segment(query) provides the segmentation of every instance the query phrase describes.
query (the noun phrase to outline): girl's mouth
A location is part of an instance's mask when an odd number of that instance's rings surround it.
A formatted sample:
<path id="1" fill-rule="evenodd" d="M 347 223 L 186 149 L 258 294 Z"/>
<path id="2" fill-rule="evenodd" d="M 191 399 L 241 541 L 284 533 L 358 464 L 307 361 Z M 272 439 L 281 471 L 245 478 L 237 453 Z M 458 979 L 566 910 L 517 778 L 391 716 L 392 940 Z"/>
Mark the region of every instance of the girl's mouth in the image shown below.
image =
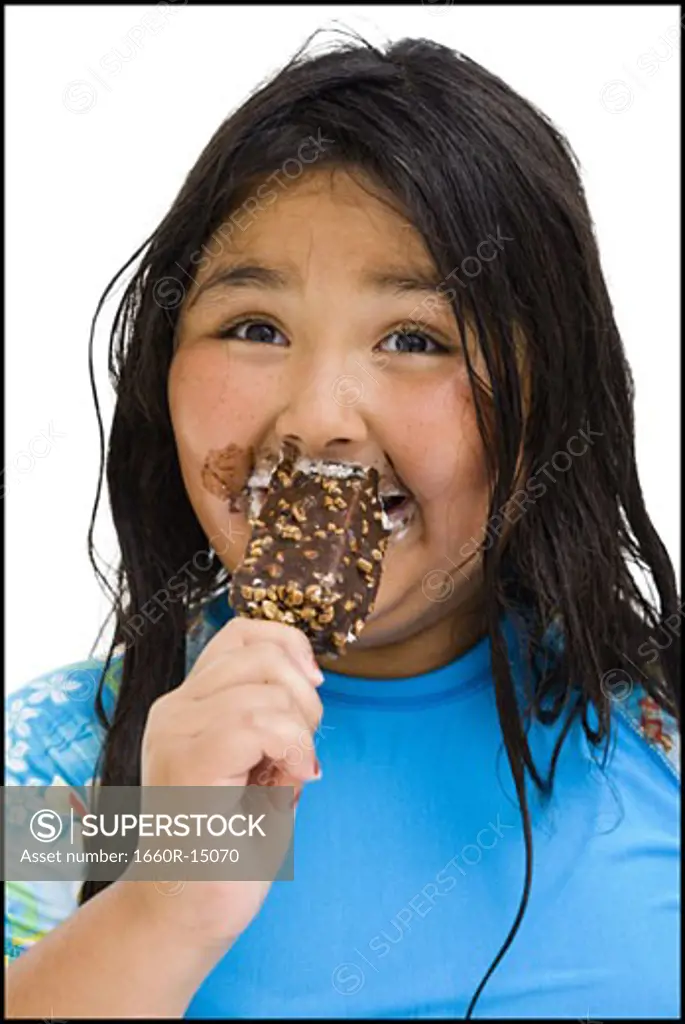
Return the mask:
<path id="1" fill-rule="evenodd" d="M 414 519 L 417 509 L 417 503 L 409 492 L 402 489 L 386 487 L 381 489 L 379 496 L 383 517 L 384 526 L 391 531 L 392 538 L 396 541 Z M 264 469 L 253 473 L 244 490 L 248 517 L 252 520 L 257 518 L 266 498 L 272 470 Z"/>
<path id="2" fill-rule="evenodd" d="M 384 519 L 384 525 L 391 530 L 391 535 L 396 540 L 413 519 L 417 509 L 416 502 L 409 493 L 401 492 L 390 492 L 379 495 Z"/>

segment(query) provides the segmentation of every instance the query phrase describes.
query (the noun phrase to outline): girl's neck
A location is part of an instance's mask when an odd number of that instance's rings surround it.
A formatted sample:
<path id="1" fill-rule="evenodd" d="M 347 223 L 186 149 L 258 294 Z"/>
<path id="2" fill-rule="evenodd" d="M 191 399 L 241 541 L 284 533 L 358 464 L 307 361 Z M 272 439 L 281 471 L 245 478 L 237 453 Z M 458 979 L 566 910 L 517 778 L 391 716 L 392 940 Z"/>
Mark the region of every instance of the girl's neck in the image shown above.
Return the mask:
<path id="1" fill-rule="evenodd" d="M 484 636 L 486 630 L 482 606 L 464 611 L 463 607 L 456 612 L 405 638 L 372 648 L 350 647 L 345 654 L 335 659 L 322 656 L 316 659 L 321 668 L 343 675 L 375 679 L 405 678 L 423 674 L 448 664 L 466 652 Z"/>

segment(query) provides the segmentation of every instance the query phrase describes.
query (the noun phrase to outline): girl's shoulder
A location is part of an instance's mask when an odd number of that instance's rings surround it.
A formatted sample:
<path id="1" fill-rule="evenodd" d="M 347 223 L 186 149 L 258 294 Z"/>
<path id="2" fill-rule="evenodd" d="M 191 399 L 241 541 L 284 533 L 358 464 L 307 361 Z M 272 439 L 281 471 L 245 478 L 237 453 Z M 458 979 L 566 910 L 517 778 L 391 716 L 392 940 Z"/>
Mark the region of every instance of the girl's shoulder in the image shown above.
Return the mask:
<path id="1" fill-rule="evenodd" d="M 121 675 L 122 657 L 114 655 L 103 679 L 105 661 L 94 657 L 43 673 L 8 693 L 5 698 L 6 747 L 5 784 L 44 785 L 64 784 L 81 787 L 92 780 L 105 731 L 96 710 L 96 697 L 102 681 L 102 701 L 108 719 L 115 705 Z"/>
<path id="2" fill-rule="evenodd" d="M 105 728 L 97 712 L 96 697 L 100 688 L 103 708 L 108 722 L 112 719 L 121 683 L 124 649 L 123 645 L 115 649 L 105 674 L 106 659 L 94 656 L 42 674 L 8 693 L 5 700 L 6 744 L 6 784 L 41 785 L 67 784 L 72 787 L 84 787 L 92 781 L 105 735 Z M 219 594 L 192 607 L 189 612 L 186 640 L 186 671 L 190 669 L 205 646 L 231 615 L 227 602 L 226 587 Z"/>
<path id="3" fill-rule="evenodd" d="M 643 685 L 626 681 L 621 693 L 617 689 L 612 695 L 612 705 L 618 717 L 642 739 L 675 778 L 679 781 L 681 777 L 680 756 L 680 732 L 677 720 L 673 715 L 660 706 Z"/>
<path id="4" fill-rule="evenodd" d="M 604 675 L 601 685 L 602 690 L 611 700 L 612 712 L 642 739 L 671 774 L 679 781 L 681 777 L 680 758 L 680 732 L 677 719 L 660 705 L 650 694 L 643 683 L 639 682 L 622 669 L 614 669 Z M 560 619 L 552 621 L 544 640 L 552 649 L 559 650 L 563 647 L 563 631 Z M 652 677 L 657 687 L 661 681 L 657 671 Z"/>
<path id="5" fill-rule="evenodd" d="M 112 658 L 106 673 L 104 660 L 90 658 L 41 674 L 8 693 L 5 698 L 6 755 L 5 760 L 5 785 L 46 787 L 64 786 L 68 789 L 70 806 L 81 812 L 87 807 L 105 732 L 96 711 L 95 699 L 101 682 L 103 703 L 108 716 L 115 704 L 122 664 L 122 656 Z M 56 880 L 41 882 L 24 880 L 6 882 L 5 919 L 5 966 L 76 910 L 79 882 Z"/>

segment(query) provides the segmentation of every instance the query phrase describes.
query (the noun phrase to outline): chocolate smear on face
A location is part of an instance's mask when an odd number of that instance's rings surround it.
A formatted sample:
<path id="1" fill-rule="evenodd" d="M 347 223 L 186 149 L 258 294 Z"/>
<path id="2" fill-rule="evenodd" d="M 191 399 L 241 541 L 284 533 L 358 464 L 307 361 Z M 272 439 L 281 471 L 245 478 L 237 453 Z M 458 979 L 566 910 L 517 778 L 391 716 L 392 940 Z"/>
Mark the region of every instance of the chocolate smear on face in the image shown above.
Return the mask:
<path id="1" fill-rule="evenodd" d="M 205 489 L 217 497 L 229 503 L 229 511 L 237 512 L 242 510 L 238 500 L 244 488 L 253 464 L 253 451 L 252 447 L 242 448 L 233 442 L 223 448 L 209 451 L 201 471 L 202 483 Z"/>

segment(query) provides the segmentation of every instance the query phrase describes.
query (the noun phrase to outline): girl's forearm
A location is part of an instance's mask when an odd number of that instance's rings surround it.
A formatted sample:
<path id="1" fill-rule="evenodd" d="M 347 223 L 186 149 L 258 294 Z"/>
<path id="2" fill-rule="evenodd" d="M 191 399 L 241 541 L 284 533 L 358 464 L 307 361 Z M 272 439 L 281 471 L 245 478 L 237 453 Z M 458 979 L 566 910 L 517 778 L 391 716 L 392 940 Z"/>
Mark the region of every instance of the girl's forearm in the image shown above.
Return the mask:
<path id="1" fill-rule="evenodd" d="M 144 1017 L 182 1017 L 198 987 L 226 951 L 221 949 L 194 948 L 187 937 L 147 914 L 141 901 L 136 900 L 137 883 L 117 881 L 91 899 L 60 925 L 23 953 L 6 970 L 6 1017 L 11 1018 Z"/>

